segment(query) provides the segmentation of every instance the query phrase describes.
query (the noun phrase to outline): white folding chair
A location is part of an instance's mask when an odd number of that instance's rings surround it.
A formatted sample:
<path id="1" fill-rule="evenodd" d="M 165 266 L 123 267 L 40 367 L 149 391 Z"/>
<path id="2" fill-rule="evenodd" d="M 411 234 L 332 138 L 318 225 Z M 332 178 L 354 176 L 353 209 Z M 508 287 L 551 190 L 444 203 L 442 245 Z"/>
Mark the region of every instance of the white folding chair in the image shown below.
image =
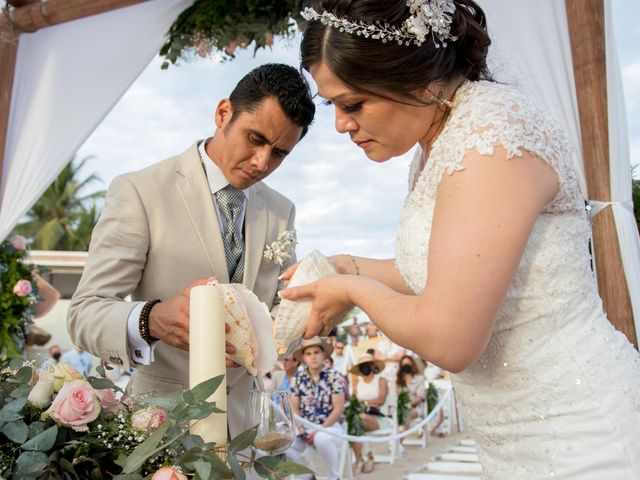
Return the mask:
<path id="1" fill-rule="evenodd" d="M 367 436 L 396 436 L 398 432 L 397 405 L 397 395 L 388 395 L 386 402 L 381 409 L 382 412 L 387 411 L 390 416 L 391 426 L 386 428 L 381 428 L 373 431 L 369 431 L 364 434 Z M 402 453 L 403 448 L 398 439 L 393 439 L 389 441 L 389 454 L 374 454 L 374 462 L 386 462 L 390 464 L 394 463 L 396 458 L 400 458 Z"/>

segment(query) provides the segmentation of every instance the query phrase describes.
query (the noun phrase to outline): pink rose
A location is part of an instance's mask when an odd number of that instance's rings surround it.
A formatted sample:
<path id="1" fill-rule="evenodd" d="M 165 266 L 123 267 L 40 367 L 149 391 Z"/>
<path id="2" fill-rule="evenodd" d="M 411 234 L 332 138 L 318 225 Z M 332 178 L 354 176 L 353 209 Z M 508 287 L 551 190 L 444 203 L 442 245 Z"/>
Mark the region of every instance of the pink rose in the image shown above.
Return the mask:
<path id="1" fill-rule="evenodd" d="M 17 250 L 25 250 L 26 248 L 27 242 L 26 238 L 20 235 L 15 235 L 10 238 L 10 242 L 14 249 Z"/>
<path id="2" fill-rule="evenodd" d="M 31 283 L 27 280 L 22 279 L 17 282 L 13 288 L 13 293 L 18 296 L 23 297 L 29 295 L 32 291 L 32 287 Z"/>
<path id="3" fill-rule="evenodd" d="M 100 403 L 94 390 L 88 382 L 84 380 L 75 380 L 64 384 L 61 389 L 53 401 L 46 413 L 52 417 L 59 425 L 69 427 L 76 431 L 88 431 L 87 424 L 95 420 L 98 416 L 100 412 Z"/>
<path id="4" fill-rule="evenodd" d="M 105 389 L 96 389 L 95 392 L 98 397 L 100 401 L 101 407 L 105 412 L 109 413 L 114 414 L 125 408 L 124 405 L 118 401 L 114 390 L 110 388 Z"/>
<path id="5" fill-rule="evenodd" d="M 157 428 L 166 421 L 167 415 L 165 411 L 158 407 L 150 406 L 133 413 L 131 420 L 134 428 L 141 431 L 150 432 Z"/>
<path id="6" fill-rule="evenodd" d="M 152 480 L 187 480 L 187 477 L 173 468 L 171 467 L 162 467 L 153 474 Z"/>

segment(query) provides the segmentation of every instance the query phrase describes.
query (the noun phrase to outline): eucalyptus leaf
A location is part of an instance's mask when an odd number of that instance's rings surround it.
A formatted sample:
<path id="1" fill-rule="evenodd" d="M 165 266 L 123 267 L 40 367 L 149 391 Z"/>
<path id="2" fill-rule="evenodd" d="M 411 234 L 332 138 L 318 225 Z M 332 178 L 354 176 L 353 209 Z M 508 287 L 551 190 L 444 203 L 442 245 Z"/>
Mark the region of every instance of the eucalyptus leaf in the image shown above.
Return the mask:
<path id="1" fill-rule="evenodd" d="M 23 444 L 22 447 L 23 450 L 33 450 L 43 452 L 45 452 L 52 448 L 55 443 L 58 431 L 57 425 L 53 425 L 53 426 L 35 436 Z"/>
<path id="2" fill-rule="evenodd" d="M 0 422 L 12 422 L 23 418 L 23 415 L 18 412 L 4 409 L 0 411 Z"/>
<path id="3" fill-rule="evenodd" d="M 20 385 L 16 388 L 10 392 L 9 396 L 13 398 L 27 397 L 33 387 L 27 384 L 22 384 L 24 385 Z"/>
<path id="4" fill-rule="evenodd" d="M 23 365 L 23 360 L 20 358 L 13 358 L 15 359 L 11 359 L 9 363 L 9 368 L 12 370 L 16 370 L 20 369 Z"/>
<path id="5" fill-rule="evenodd" d="M 240 465 L 237 459 L 233 453 L 229 452 L 227 454 L 227 461 L 232 471 L 235 476 L 236 480 L 246 480 L 246 473 Z"/>
<path id="6" fill-rule="evenodd" d="M 158 427 L 149 437 L 136 447 L 126 460 L 123 466 L 124 473 L 133 473 L 137 471 L 153 453 L 160 443 L 164 435 L 170 426 L 171 422 L 166 421 Z"/>
<path id="7" fill-rule="evenodd" d="M 133 474 L 121 474 L 114 477 L 114 480 L 142 480 L 144 477 L 139 474 L 135 473 Z"/>
<path id="8" fill-rule="evenodd" d="M 28 366 L 24 366 L 17 371 L 14 380 L 18 383 L 26 384 L 30 381 L 33 375 L 33 371 L 32 368 Z"/>
<path id="9" fill-rule="evenodd" d="M 193 448 L 198 448 L 202 449 L 204 445 L 204 441 L 200 436 L 196 435 L 189 434 L 182 438 L 181 442 L 183 446 L 187 451 Z"/>
<path id="10" fill-rule="evenodd" d="M 208 480 L 211 475 L 212 467 L 209 463 L 202 460 L 198 460 L 193 462 L 193 466 L 199 476 L 204 480 Z"/>
<path id="11" fill-rule="evenodd" d="M 102 365 L 98 365 L 96 368 L 96 371 L 101 377 L 106 378 L 106 374 L 105 369 Z M 110 368 L 109 366 L 109 370 L 112 370 L 111 366 Z"/>
<path id="12" fill-rule="evenodd" d="M 23 478 L 35 473 L 41 473 L 48 465 L 49 461 L 47 456 L 45 453 L 36 451 L 25 451 L 16 459 L 16 470 L 14 474 L 14 478 Z"/>
<path id="13" fill-rule="evenodd" d="M 218 388 L 222 382 L 224 375 L 219 375 L 203 382 L 202 382 L 191 389 L 190 391 L 193 395 L 196 401 L 204 401 L 208 399 Z"/>
<path id="14" fill-rule="evenodd" d="M 29 434 L 29 438 L 35 437 L 35 436 L 44 431 L 45 427 L 46 426 L 44 422 L 38 421 L 34 421 L 28 425 Z"/>
<path id="15" fill-rule="evenodd" d="M 27 400 L 27 398 L 25 397 L 21 397 L 16 399 L 5 404 L 5 405 L 2 410 L 4 411 L 7 410 L 7 411 L 20 412 L 26 404 Z"/>
<path id="16" fill-rule="evenodd" d="M 200 402 L 189 406 L 186 411 L 183 418 L 191 420 L 196 420 L 208 417 L 212 413 L 215 408 L 213 404 L 205 402 Z"/>
<path id="17" fill-rule="evenodd" d="M 106 378 L 101 378 L 89 377 L 88 380 L 91 385 L 94 389 L 105 389 L 109 388 L 116 389 L 118 388 L 112 381 Z"/>
<path id="18" fill-rule="evenodd" d="M 279 480 L 271 470 L 264 467 L 260 462 L 261 459 L 257 459 L 254 464 L 254 469 L 259 476 L 263 478 L 265 478 L 269 480 Z"/>
<path id="19" fill-rule="evenodd" d="M 195 403 L 197 401 L 195 397 L 191 391 L 187 390 L 186 389 L 183 393 L 183 395 L 184 401 L 188 403 L 189 404 Z"/>
<path id="20" fill-rule="evenodd" d="M 224 479 L 229 478 L 233 478 L 234 476 L 232 472 L 225 463 L 218 455 L 213 452 L 203 452 L 203 457 L 208 461 L 211 466 L 214 473 L 219 477 Z"/>
<path id="21" fill-rule="evenodd" d="M 0 430 L 8 439 L 15 443 L 21 444 L 27 440 L 28 436 L 29 430 L 27 426 L 23 420 L 17 420 L 12 422 L 6 423 Z"/>
<path id="22" fill-rule="evenodd" d="M 287 460 L 281 459 L 275 464 L 275 468 L 278 474 L 279 475 L 284 477 L 292 475 L 314 474 L 314 471 L 310 469 L 303 465 L 297 464 Z"/>
<path id="23" fill-rule="evenodd" d="M 241 451 L 251 446 L 253 443 L 257 435 L 257 430 L 258 426 L 257 425 L 241 433 L 233 439 L 230 443 L 228 447 L 230 451 L 235 452 Z"/>

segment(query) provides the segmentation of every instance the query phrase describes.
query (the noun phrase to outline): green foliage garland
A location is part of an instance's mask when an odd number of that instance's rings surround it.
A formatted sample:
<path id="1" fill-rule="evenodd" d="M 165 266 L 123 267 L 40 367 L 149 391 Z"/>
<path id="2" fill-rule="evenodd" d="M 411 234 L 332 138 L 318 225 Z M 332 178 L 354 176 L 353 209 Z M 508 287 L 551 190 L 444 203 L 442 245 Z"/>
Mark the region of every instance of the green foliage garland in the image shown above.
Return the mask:
<path id="1" fill-rule="evenodd" d="M 363 420 L 360 415 L 365 411 L 365 404 L 359 400 L 355 395 L 352 395 L 344 411 L 347 424 L 347 434 L 355 436 L 361 436 L 365 434 Z"/>
<path id="2" fill-rule="evenodd" d="M 31 322 L 32 305 L 35 301 L 35 292 L 22 296 L 14 293 L 13 289 L 19 281 L 28 281 L 33 288 L 33 280 L 30 265 L 26 262 L 27 252 L 25 248 L 16 248 L 10 240 L 6 240 L 0 244 L 0 360 L 19 357 L 26 343 L 26 337 L 28 326 Z"/>
<path id="3" fill-rule="evenodd" d="M 435 407 L 438 403 L 439 397 L 437 389 L 433 383 L 429 382 L 426 394 L 427 414 L 431 412 Z"/>
<path id="4" fill-rule="evenodd" d="M 409 418 L 410 410 L 410 398 L 408 390 L 402 389 L 399 393 L 397 399 L 397 417 L 398 425 L 402 425 L 406 424 Z"/>
<path id="5" fill-rule="evenodd" d="M 252 0 L 241 2 L 230 0 L 196 0 L 193 5 L 181 13 L 168 32 L 168 37 L 159 54 L 167 59 L 162 65 L 163 69 L 191 55 L 206 57 L 214 50 L 223 51 L 226 58 L 233 58 L 237 47 L 244 48 L 254 41 L 254 51 L 272 45 L 274 35 L 289 36 L 295 32 L 295 21 L 301 21 L 299 14 L 303 0 L 284 0 L 276 2 L 263 0 Z"/>

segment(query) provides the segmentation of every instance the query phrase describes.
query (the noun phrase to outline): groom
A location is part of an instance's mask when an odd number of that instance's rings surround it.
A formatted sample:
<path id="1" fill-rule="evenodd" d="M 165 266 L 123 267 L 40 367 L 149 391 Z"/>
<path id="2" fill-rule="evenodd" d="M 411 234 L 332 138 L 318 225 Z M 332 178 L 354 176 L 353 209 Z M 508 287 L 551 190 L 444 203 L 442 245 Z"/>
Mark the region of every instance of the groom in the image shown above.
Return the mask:
<path id="1" fill-rule="evenodd" d="M 275 170 L 305 134 L 316 113 L 307 84 L 294 67 L 278 64 L 267 64 L 254 69 L 239 82 L 229 97 L 220 101 L 215 112 L 216 131 L 211 138 L 196 142 L 184 152 L 139 171 L 117 177 L 110 186 L 102 214 L 93 232 L 88 258 L 81 281 L 71 301 L 67 322 L 73 344 L 112 364 L 136 368 L 127 390 L 133 395 L 154 391 L 161 395 L 173 395 L 188 384 L 189 289 L 213 276 L 223 283 L 241 282 L 271 308 L 279 288 L 278 276 L 295 260 L 295 255 L 282 266 L 264 259 L 263 252 L 284 231 L 294 229 L 295 210 L 293 203 L 261 181 Z M 226 375 L 229 388 L 228 415 L 231 435 L 235 436 L 246 427 L 241 423 L 245 392 L 251 387 L 252 379 L 242 368 L 229 368 Z M 213 348 L 220 340 L 211 338 Z"/>

